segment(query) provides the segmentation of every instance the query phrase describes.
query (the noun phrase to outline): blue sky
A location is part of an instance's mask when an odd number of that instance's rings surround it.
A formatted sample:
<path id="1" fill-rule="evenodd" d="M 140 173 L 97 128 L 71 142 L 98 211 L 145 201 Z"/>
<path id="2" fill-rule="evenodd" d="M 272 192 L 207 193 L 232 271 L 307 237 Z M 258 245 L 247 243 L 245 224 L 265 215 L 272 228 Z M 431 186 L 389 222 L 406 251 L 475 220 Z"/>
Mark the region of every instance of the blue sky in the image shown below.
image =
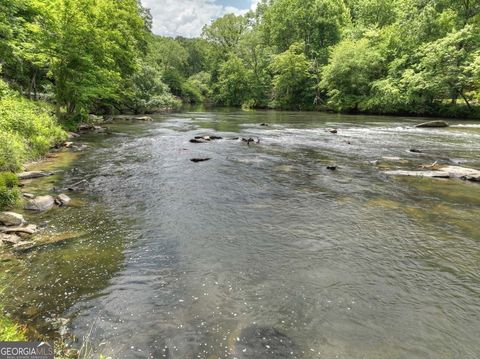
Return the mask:
<path id="1" fill-rule="evenodd" d="M 227 13 L 243 14 L 250 9 L 254 9 L 259 0 L 141 0 L 144 6 L 150 8 L 153 16 L 153 32 L 160 35 L 173 36 L 180 36 L 192 37 L 199 36 L 204 25 L 209 23 L 214 19 L 222 16 Z"/>
<path id="2" fill-rule="evenodd" d="M 247 0 L 218 0 L 216 2 L 225 6 L 230 6 L 235 7 L 241 9 L 246 9 L 250 8 L 251 4 L 251 1 Z"/>

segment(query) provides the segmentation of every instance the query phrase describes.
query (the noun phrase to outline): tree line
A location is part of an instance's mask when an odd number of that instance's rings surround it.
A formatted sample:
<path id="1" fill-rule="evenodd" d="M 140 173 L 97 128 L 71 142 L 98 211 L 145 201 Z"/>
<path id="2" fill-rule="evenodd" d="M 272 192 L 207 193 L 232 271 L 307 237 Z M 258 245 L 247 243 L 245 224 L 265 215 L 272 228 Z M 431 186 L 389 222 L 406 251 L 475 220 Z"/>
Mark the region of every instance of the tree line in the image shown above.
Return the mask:
<path id="1" fill-rule="evenodd" d="M 209 44 L 206 69 L 211 77 L 210 86 L 212 99 L 220 104 L 299 109 L 321 109 L 388 114 L 400 113 L 417 115 L 478 116 L 478 101 L 480 97 L 480 2 L 471 0 L 271 0 L 262 2 L 255 11 L 242 16 L 227 15 L 205 27 L 202 36 Z"/>
<path id="2" fill-rule="evenodd" d="M 478 116 L 478 101 L 480 97 L 480 1 L 469 0 L 263 0 L 256 10 L 242 16 L 226 15 L 205 26 L 200 38 L 170 38 L 153 35 L 151 14 L 137 0 L 0 0 L 0 46 L 2 77 L 12 86 L 31 98 L 44 97 L 55 104 L 58 117 L 84 118 L 87 113 L 149 112 L 178 105 L 180 100 L 189 103 L 202 103 L 249 108 L 313 109 L 390 114 L 438 115 L 472 117 Z"/>

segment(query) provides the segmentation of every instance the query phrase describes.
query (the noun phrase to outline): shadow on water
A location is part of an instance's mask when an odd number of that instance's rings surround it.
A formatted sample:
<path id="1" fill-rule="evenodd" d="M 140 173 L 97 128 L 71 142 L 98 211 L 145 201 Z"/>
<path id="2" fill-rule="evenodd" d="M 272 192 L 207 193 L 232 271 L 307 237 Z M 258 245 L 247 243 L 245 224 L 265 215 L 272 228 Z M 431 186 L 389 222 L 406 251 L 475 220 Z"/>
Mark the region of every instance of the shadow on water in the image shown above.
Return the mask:
<path id="1" fill-rule="evenodd" d="M 158 115 L 153 123 L 132 124 L 119 122 L 111 125 L 113 136 L 84 138 L 93 149 L 74 161 L 78 171 L 54 180 L 67 184 L 86 177 L 89 183 L 86 205 L 46 214 L 47 225 L 78 233 L 78 238 L 2 264 L 16 280 L 8 298 L 9 308 L 22 317 L 45 323 L 45 317 L 58 315 L 72 317 L 70 328 L 80 341 L 87 337 L 94 357 L 101 353 L 117 358 L 354 358 L 475 358 L 479 352 L 480 323 L 479 226 L 480 185 L 466 182 L 387 177 L 384 169 L 414 168 L 437 161 L 448 164 L 456 160 L 469 167 L 479 167 L 480 134 L 475 127 L 419 130 L 412 127 L 419 119 L 262 111 L 242 112 L 225 110 Z M 216 134 L 225 139 L 202 144 L 189 143 L 193 136 Z M 234 137 L 260 137 L 262 142 L 248 146 Z M 193 164 L 190 158 L 212 158 L 208 162 Z M 336 171 L 326 169 L 334 163 Z"/>

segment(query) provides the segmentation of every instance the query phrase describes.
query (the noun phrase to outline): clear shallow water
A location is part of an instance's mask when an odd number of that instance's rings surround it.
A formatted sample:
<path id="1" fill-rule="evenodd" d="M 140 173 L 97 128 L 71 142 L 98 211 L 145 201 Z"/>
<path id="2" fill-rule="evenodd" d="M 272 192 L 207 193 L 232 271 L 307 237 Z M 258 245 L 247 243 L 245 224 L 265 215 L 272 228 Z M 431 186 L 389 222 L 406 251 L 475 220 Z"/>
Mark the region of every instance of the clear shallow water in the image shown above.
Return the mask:
<path id="1" fill-rule="evenodd" d="M 90 184 L 82 206 L 56 210 L 39 218 L 55 229 L 76 232 L 76 239 L 3 263 L 12 284 L 7 295 L 8 309 L 21 318 L 35 322 L 41 331 L 48 332 L 48 319 L 57 315 L 71 317 L 70 330 L 82 341 L 86 336 L 93 358 L 100 353 L 117 358 L 248 358 L 250 348 L 242 343 L 245 328 L 260 327 L 274 328 L 295 342 L 294 358 L 478 358 L 480 349 L 480 185 L 458 181 L 388 177 L 381 170 L 403 168 L 414 169 L 421 164 L 444 163 L 480 168 L 480 125 L 460 122 L 450 129 L 417 129 L 412 127 L 419 119 L 329 115 L 314 113 L 242 112 L 219 111 L 158 115 L 154 123 L 119 123 L 111 125 L 113 136 L 93 135 L 85 139 L 93 148 L 75 161 L 75 172 L 67 165 L 62 176 L 52 179 L 52 186 L 66 186 L 86 177 Z M 231 137 L 261 137 L 260 145 L 250 145 L 227 139 L 200 145 L 187 142 L 193 136 L 210 134 Z M 194 157 L 210 157 L 211 161 L 195 164 L 189 161 Z M 334 173 L 325 168 L 334 162 L 339 168 Z M 328 132 L 327 128 L 339 128 L 337 136 Z M 422 154 L 408 152 L 413 148 L 423 150 Z"/>

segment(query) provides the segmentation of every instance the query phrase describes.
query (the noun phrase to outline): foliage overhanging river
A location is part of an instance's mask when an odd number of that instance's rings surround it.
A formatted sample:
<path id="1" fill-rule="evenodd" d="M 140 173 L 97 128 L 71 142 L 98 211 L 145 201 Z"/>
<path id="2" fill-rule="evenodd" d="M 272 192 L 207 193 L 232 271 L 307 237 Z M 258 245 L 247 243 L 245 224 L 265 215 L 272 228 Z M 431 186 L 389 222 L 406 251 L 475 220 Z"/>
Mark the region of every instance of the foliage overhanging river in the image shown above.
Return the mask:
<path id="1" fill-rule="evenodd" d="M 479 358 L 480 349 L 480 185 L 456 180 L 386 177 L 382 169 L 413 168 L 438 161 L 480 168 L 480 123 L 460 122 L 447 129 L 417 129 L 412 127 L 419 119 L 279 112 L 215 111 L 157 115 L 153 123 L 121 122 L 109 125 L 113 135 L 91 134 L 81 139 L 92 147 L 55 177 L 37 180 L 38 186 L 64 187 L 83 179 L 90 181 L 86 193 L 76 196 L 81 205 L 53 210 L 36 218 L 59 232 L 66 231 L 76 238 L 0 263 L 7 274 L 6 308 L 19 318 L 36 324 L 40 332 L 48 333 L 53 316 L 70 317 L 70 331 L 81 341 L 86 337 L 93 357 L 101 353 L 114 358 L 254 358 L 238 342 L 245 328 L 276 328 L 272 335 L 284 334 L 285 357 L 322 358 Z M 188 143 L 192 136 L 214 134 L 226 138 L 204 144 Z M 230 137 L 261 137 L 260 144 L 247 145 Z M 191 163 L 192 157 L 211 157 L 209 162 Z M 337 172 L 325 169 L 332 162 L 339 166 Z M 339 128 L 339 134 L 331 134 L 327 128 Z M 411 153 L 411 148 L 422 149 L 424 153 Z"/>

